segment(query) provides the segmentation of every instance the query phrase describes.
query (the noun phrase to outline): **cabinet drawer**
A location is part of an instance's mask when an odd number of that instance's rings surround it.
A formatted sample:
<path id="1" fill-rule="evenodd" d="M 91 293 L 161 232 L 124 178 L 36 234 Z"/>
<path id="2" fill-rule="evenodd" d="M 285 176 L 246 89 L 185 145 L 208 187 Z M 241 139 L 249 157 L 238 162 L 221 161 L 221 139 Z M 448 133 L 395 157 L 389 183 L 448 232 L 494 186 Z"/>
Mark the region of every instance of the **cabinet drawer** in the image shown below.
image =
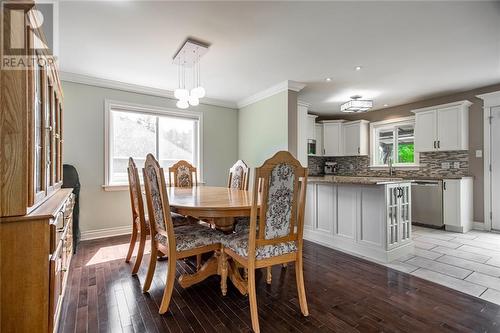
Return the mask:
<path id="1" fill-rule="evenodd" d="M 56 321 L 60 303 L 60 297 L 62 296 L 63 270 L 63 242 L 61 241 L 58 245 L 56 250 L 52 256 L 50 260 L 50 267 L 49 290 L 49 332 L 53 332 Z"/>

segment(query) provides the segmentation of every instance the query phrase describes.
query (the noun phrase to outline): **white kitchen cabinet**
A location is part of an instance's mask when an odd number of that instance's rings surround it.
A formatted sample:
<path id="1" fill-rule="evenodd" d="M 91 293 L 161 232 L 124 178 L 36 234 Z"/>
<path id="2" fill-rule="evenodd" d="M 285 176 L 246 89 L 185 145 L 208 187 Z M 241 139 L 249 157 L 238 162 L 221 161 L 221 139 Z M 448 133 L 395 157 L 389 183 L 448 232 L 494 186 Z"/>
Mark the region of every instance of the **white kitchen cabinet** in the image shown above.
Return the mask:
<path id="1" fill-rule="evenodd" d="M 315 129 L 316 149 L 316 156 L 322 156 L 323 154 L 324 147 L 323 146 L 323 124 L 315 124 Z"/>
<path id="2" fill-rule="evenodd" d="M 296 152 L 295 156 L 300 162 L 303 166 L 307 167 L 308 163 L 308 125 L 309 120 L 308 113 L 308 104 L 299 101 L 297 107 L 297 120 L 296 129 L 297 133 L 296 138 Z"/>
<path id="3" fill-rule="evenodd" d="M 460 179 L 443 179 L 443 218 L 446 230 L 465 233 L 471 230 L 473 225 L 473 181 L 472 177 L 464 177 Z"/>
<path id="4" fill-rule="evenodd" d="M 333 232 L 333 224 L 335 213 L 335 207 L 334 202 L 336 201 L 335 196 L 336 192 L 335 187 L 330 184 L 326 183 L 319 183 L 316 188 L 317 206 L 317 224 L 315 229 L 321 232 L 332 234 Z"/>
<path id="5" fill-rule="evenodd" d="M 328 182 L 309 182 L 307 186 L 304 235 L 305 239 L 333 248 L 368 257 L 381 261 L 388 262 L 413 252 L 413 243 L 411 239 L 411 183 L 404 182 L 392 184 L 369 185 L 355 184 L 340 184 Z"/>
<path id="6" fill-rule="evenodd" d="M 307 114 L 307 139 L 310 140 L 315 140 L 316 138 L 316 120 L 317 116 L 315 115 Z"/>
<path id="7" fill-rule="evenodd" d="M 467 100 L 463 101 L 436 106 L 428 108 L 413 110 L 416 115 L 415 122 L 415 151 L 422 152 L 443 151 L 464 150 L 468 150 L 468 113 L 469 107 L 472 103 Z"/>
<path id="8" fill-rule="evenodd" d="M 333 121 L 323 121 L 323 156 L 342 156 L 343 145 L 342 144 L 342 126 L 343 120 L 337 120 Z"/>
<path id="9" fill-rule="evenodd" d="M 387 211 L 386 215 L 387 219 L 387 248 L 390 249 L 397 247 L 411 240 L 411 184 L 392 184 L 386 186 L 386 207 Z"/>
<path id="10" fill-rule="evenodd" d="M 344 156 L 357 156 L 368 155 L 369 139 L 368 132 L 369 134 L 369 122 L 365 120 L 358 120 L 360 121 L 347 122 L 342 124 L 342 131 L 343 153 Z"/>

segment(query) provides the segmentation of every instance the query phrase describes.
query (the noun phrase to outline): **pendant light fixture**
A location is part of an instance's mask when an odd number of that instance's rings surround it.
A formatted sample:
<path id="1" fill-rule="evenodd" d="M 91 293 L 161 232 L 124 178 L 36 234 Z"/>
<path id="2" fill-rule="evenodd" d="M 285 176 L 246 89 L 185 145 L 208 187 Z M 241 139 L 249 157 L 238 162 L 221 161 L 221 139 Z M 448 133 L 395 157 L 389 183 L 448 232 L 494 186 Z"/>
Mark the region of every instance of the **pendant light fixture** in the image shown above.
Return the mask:
<path id="1" fill-rule="evenodd" d="M 205 43 L 192 39 L 188 38 L 176 53 L 173 58 L 173 63 L 178 66 L 178 87 L 174 92 L 174 96 L 177 100 L 176 106 L 181 109 L 187 109 L 190 105 L 195 106 L 199 105 L 199 99 L 205 97 L 206 92 L 205 91 L 201 84 L 201 70 L 200 59 L 208 50 L 209 45 Z M 191 78 L 190 80 L 186 79 L 189 77 Z"/>
<path id="2" fill-rule="evenodd" d="M 362 96 L 356 95 L 354 96 L 350 96 L 351 100 L 342 104 L 340 110 L 341 108 L 341 112 L 352 113 L 362 112 L 366 112 L 367 111 L 373 107 L 373 101 L 371 100 L 361 100 Z"/>

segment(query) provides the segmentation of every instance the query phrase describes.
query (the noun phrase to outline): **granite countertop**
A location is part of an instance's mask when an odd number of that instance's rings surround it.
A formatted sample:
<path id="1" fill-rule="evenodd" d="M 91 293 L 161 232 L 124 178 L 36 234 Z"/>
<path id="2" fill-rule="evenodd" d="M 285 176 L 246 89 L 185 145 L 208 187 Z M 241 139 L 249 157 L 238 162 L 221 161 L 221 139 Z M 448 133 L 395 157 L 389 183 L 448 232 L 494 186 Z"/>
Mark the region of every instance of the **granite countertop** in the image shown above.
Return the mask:
<path id="1" fill-rule="evenodd" d="M 343 178 L 349 181 L 355 181 L 359 179 L 376 179 L 389 180 L 393 181 L 395 180 L 399 181 L 404 180 L 408 181 L 431 180 L 457 179 L 472 177 L 474 176 L 468 175 L 461 175 L 439 176 L 431 176 L 427 177 L 425 176 L 403 177 L 394 177 L 386 176 L 388 177 L 380 176 L 355 176 L 335 175 L 315 174 L 313 175 L 309 175 L 308 179 L 312 179 L 316 182 L 324 181 L 329 182 L 341 182 Z M 330 178 L 334 177 L 341 181 L 335 181 Z"/>
<path id="2" fill-rule="evenodd" d="M 379 177 L 361 176 L 363 177 L 355 176 L 348 176 L 326 175 L 324 176 L 314 176 L 308 177 L 308 182 L 321 182 L 343 184 L 350 184 L 373 185 L 380 185 L 393 183 L 397 183 L 405 181 L 403 178 L 389 177 Z"/>

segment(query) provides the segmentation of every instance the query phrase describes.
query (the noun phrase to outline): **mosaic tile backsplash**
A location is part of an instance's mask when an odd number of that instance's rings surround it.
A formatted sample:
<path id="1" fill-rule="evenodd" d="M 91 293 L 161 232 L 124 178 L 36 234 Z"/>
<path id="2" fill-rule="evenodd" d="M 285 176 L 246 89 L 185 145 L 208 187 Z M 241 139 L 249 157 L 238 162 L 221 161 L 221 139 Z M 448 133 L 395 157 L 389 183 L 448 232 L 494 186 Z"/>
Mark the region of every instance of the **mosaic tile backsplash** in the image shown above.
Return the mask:
<path id="1" fill-rule="evenodd" d="M 398 177 L 430 177 L 443 178 L 469 175 L 468 155 L 468 151 L 449 151 L 445 152 L 436 152 L 420 153 L 420 166 L 418 170 L 409 170 L 395 169 L 393 176 Z M 338 163 L 338 175 L 353 176 L 382 176 L 384 177 L 389 175 L 389 171 L 385 170 L 369 169 L 370 157 L 366 156 L 332 157 L 320 157 L 310 156 L 308 160 L 309 175 L 314 176 L 322 175 L 324 171 L 324 162 L 329 161 Z M 450 169 L 442 169 L 442 163 L 450 163 Z M 459 168 L 454 168 L 454 162 L 459 162 Z"/>

